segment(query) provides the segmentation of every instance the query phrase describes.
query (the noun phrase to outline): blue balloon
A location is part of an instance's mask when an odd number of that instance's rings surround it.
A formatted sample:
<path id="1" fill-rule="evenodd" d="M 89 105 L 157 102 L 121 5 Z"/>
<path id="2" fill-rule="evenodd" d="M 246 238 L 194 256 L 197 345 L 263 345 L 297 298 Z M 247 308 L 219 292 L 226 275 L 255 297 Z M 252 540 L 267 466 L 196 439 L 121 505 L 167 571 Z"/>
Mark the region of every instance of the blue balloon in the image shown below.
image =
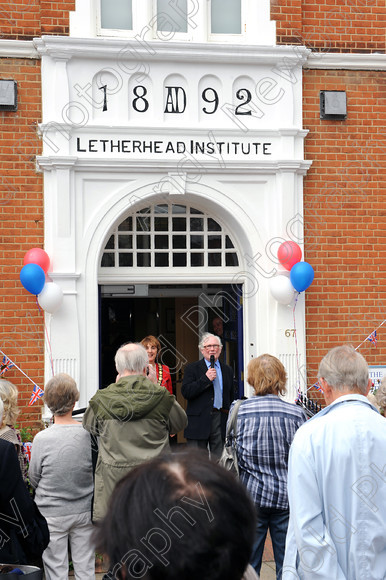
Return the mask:
<path id="1" fill-rule="evenodd" d="M 307 289 L 311 284 L 314 278 L 314 271 L 312 267 L 309 263 L 305 262 L 298 262 L 291 268 L 290 275 L 290 279 L 293 286 L 299 293 Z"/>
<path id="2" fill-rule="evenodd" d="M 20 272 L 20 280 L 25 289 L 32 294 L 36 295 L 40 294 L 45 284 L 45 273 L 43 269 L 38 265 L 33 263 L 29 263 L 24 266 Z"/>

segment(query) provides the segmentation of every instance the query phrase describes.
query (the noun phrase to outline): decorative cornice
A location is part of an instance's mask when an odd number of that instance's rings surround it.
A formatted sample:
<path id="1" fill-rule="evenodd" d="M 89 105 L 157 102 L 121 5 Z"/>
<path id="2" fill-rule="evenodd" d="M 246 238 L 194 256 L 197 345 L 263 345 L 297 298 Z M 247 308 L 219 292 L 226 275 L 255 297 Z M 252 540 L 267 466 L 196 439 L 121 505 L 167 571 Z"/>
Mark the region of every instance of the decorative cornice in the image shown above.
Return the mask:
<path id="1" fill-rule="evenodd" d="M 342 53 L 313 53 L 308 56 L 307 61 L 303 68 L 315 69 L 338 70 L 338 69 L 357 70 L 386 70 L 386 54 L 370 53 L 372 54 Z"/>
<path id="2" fill-rule="evenodd" d="M 135 160 L 103 158 L 98 158 L 88 159 L 73 157 L 53 157 L 39 156 L 37 159 L 37 165 L 38 169 L 43 169 L 47 171 L 65 168 L 71 168 L 76 171 L 78 170 L 83 171 L 88 170 L 94 173 L 106 172 L 123 173 L 143 171 L 158 173 L 159 171 L 166 172 L 175 170 L 178 165 L 178 161 L 162 161 L 162 170 L 160 170 L 160 164 L 159 160 Z M 305 175 L 311 166 L 312 161 L 300 160 L 289 160 L 282 159 L 270 161 L 272 162 L 256 160 L 252 163 L 249 161 L 227 160 L 221 167 L 217 161 L 201 162 L 206 173 L 240 173 L 244 174 L 247 169 L 249 173 L 263 174 L 262 173 L 276 174 L 278 171 L 295 173 Z"/>
<path id="3" fill-rule="evenodd" d="M 34 45 L 34 41 L 24 41 L 14 40 L 0 39 L 0 58 L 20 58 L 41 59 Z"/>
<path id="4" fill-rule="evenodd" d="M 310 50 L 302 46 L 262 46 L 204 43 L 168 42 L 140 42 L 134 39 L 89 38 L 87 39 L 66 37 L 44 36 L 34 40 L 34 45 L 41 56 L 48 55 L 54 58 L 58 54 L 62 59 L 64 55 L 86 58 L 103 58 L 110 57 L 126 59 L 142 60 L 150 62 L 155 61 L 204 62 L 224 63 L 275 64 L 282 59 L 286 59 L 287 64 L 292 60 L 296 65 L 305 63 Z"/>

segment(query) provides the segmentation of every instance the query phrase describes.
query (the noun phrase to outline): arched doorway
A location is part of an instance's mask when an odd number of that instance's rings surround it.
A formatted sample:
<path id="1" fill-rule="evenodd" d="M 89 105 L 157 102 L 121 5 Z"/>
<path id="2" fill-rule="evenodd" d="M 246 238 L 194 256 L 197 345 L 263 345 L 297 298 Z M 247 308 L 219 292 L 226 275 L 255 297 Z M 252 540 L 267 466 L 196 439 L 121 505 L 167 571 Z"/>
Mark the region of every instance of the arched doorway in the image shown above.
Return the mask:
<path id="1" fill-rule="evenodd" d="M 174 389 L 177 395 L 184 365 L 198 358 L 199 352 L 197 347 L 200 335 L 206 331 L 214 332 L 220 335 L 220 330 L 212 325 L 216 318 L 222 322 L 221 338 L 224 344 L 223 356 L 225 361 L 233 367 L 235 375 L 235 396 L 243 395 L 243 335 L 242 284 L 232 284 L 232 278 L 239 269 L 239 252 L 231 233 L 220 219 L 188 203 L 143 203 L 122 218 L 120 222 L 110 234 L 103 251 L 99 270 L 103 279 L 100 289 L 100 386 L 104 387 L 115 380 L 114 353 L 123 342 L 138 341 L 148 334 L 156 335 L 162 344 L 161 358 L 170 367 Z M 164 272 L 163 283 L 157 283 L 154 273 Z M 206 282 L 211 275 L 219 281 Z"/>

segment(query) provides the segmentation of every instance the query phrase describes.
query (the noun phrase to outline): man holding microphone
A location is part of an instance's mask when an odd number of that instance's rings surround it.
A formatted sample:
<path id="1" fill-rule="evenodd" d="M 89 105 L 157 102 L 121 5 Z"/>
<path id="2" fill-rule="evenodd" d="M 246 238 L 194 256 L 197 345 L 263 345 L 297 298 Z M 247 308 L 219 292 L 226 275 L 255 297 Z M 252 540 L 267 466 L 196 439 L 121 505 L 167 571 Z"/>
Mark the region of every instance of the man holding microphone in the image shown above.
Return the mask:
<path id="1" fill-rule="evenodd" d="M 222 348 L 221 338 L 209 333 L 204 333 L 198 346 L 204 358 L 185 367 L 181 393 L 187 401 L 188 424 L 184 433 L 188 445 L 210 450 L 211 457 L 219 459 L 224 444 L 227 418 L 230 405 L 234 398 L 233 381 L 233 371 L 231 367 L 218 361 Z"/>

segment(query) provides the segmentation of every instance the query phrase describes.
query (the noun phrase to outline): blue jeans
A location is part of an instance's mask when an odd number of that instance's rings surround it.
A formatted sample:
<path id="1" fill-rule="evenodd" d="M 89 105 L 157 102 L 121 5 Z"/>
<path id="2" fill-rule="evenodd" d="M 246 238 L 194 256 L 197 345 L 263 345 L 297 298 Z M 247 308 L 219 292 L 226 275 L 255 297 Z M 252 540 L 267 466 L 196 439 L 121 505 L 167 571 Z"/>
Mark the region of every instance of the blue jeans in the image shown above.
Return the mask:
<path id="1" fill-rule="evenodd" d="M 256 508 L 257 516 L 256 535 L 250 562 L 259 576 L 261 568 L 264 546 L 268 529 L 269 529 L 272 542 L 273 549 L 276 568 L 276 576 L 277 580 L 281 580 L 282 574 L 282 569 L 284 557 L 286 536 L 289 518 L 289 510 L 280 510 L 272 508 Z"/>

